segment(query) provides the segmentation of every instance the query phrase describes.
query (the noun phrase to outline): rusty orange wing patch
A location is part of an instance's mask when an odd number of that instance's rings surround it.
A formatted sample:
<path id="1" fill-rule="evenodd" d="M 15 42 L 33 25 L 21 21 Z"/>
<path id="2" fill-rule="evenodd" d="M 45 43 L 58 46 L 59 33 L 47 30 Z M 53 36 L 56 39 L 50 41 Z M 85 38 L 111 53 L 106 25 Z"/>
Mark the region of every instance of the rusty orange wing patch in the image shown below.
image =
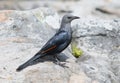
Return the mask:
<path id="1" fill-rule="evenodd" d="M 57 47 L 55 46 L 57 45 L 55 45 L 51 47 L 46 50 L 45 50 L 40 53 L 45 53 Z"/>

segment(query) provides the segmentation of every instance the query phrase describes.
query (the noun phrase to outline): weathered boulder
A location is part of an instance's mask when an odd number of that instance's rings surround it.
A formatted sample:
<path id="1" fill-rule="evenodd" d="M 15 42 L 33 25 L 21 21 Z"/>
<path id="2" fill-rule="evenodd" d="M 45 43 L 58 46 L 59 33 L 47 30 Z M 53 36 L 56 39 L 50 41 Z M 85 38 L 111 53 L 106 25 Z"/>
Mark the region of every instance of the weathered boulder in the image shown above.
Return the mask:
<path id="1" fill-rule="evenodd" d="M 31 66 L 27 68 L 21 72 L 16 72 L 16 68 L 20 65 L 22 64 L 37 53 L 40 49 L 46 42 L 51 37 L 55 34 L 56 30 L 55 28 L 59 28 L 59 17 L 52 9 L 46 8 L 38 8 L 38 9 L 27 11 L 14 11 L 12 10 L 0 11 L 0 73 L 1 71 L 0 77 L 0 81 L 3 83 L 48 83 L 68 83 L 70 79 L 72 79 L 71 75 L 74 73 L 77 73 L 74 75 L 79 75 L 79 70 L 80 72 L 79 65 L 75 63 L 75 59 L 71 54 L 69 48 L 63 52 L 65 56 L 63 56 L 63 54 L 59 56 L 60 59 L 64 61 L 68 61 L 66 65 L 70 67 L 68 68 L 63 68 L 59 66 L 47 61 L 43 63 L 40 63 L 36 65 Z M 83 74 L 85 73 L 81 72 L 85 78 L 86 79 L 88 79 L 88 77 Z"/>
<path id="2" fill-rule="evenodd" d="M 74 29 L 73 37 L 75 37 L 75 41 L 78 42 L 78 47 L 81 48 L 82 51 L 83 49 L 84 55 L 78 59 L 78 62 L 83 70 L 92 80 L 96 80 L 100 83 L 119 83 L 120 81 L 120 63 L 120 47 L 120 19 L 107 20 L 95 19 L 89 19 L 83 18 L 76 23 L 78 24 L 74 26 L 75 31 Z"/>
<path id="3" fill-rule="evenodd" d="M 60 66 L 48 61 L 31 66 L 27 67 L 27 68 L 20 72 L 16 72 L 16 68 L 23 63 L 33 56 L 34 56 L 35 53 L 39 51 L 41 47 L 45 44 L 48 39 L 53 36 L 59 26 L 60 25 L 59 20 L 60 19 L 57 13 L 51 9 L 47 8 L 38 8 L 38 9 L 26 11 L 14 11 L 12 10 L 0 11 L 0 81 L 3 83 L 119 83 L 120 81 L 120 64 L 119 66 L 120 60 L 120 53 L 119 49 L 120 43 L 119 44 L 120 38 L 120 19 L 108 20 L 96 19 L 91 17 L 89 18 L 83 18 L 83 17 L 79 20 L 72 22 L 73 30 L 73 37 L 74 41 L 78 43 L 78 47 L 83 51 L 83 56 L 77 59 L 77 63 L 76 60 L 72 55 L 71 52 L 70 47 L 65 50 L 64 53 L 59 56 L 62 61 L 66 60 L 66 66 L 70 67 L 68 68 L 64 68 Z"/>

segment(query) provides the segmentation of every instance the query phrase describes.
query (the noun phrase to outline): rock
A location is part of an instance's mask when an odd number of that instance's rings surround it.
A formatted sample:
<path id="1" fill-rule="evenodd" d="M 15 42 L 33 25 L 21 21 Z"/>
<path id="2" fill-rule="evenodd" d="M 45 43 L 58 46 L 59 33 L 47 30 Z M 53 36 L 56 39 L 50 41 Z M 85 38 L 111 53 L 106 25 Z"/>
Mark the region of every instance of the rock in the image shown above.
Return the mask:
<path id="1" fill-rule="evenodd" d="M 115 15 L 119 17 L 120 17 L 120 9 L 113 8 L 107 7 L 100 7 L 96 8 L 97 11 L 111 15 Z"/>
<path id="2" fill-rule="evenodd" d="M 33 70 L 33 69 L 26 72 L 25 74 L 25 78 L 24 83 L 68 83 L 69 75 L 65 70 L 64 68 L 57 66 L 56 66 L 52 64 L 47 63 L 49 64 L 44 65 L 46 64 L 41 64 L 41 67 L 39 64 L 39 67 Z"/>
<path id="3" fill-rule="evenodd" d="M 45 1 L 41 0 L 33 0 L 35 1 L 29 0 L 25 0 L 17 1 L 13 0 L 12 2 L 8 0 L 4 1 L 2 1 L 4 0 L 0 1 L 0 10 L 8 9 L 11 10 L 27 10 L 34 9 L 40 7 L 47 7 L 55 9 L 55 10 L 59 12 L 58 13 L 62 15 L 63 14 L 70 13 L 74 13 L 75 15 L 79 15 L 81 17 L 86 17 L 90 16 L 95 17 L 101 17 L 101 19 L 111 19 L 120 17 L 120 6 L 119 8 L 120 3 L 119 0 L 101 0 L 97 1 L 93 0 L 43 0 Z M 105 7 L 106 8 L 101 8 L 101 7 Z M 108 13 L 103 13 L 106 12 Z M 64 2 L 64 6 L 63 4 Z"/>
<path id="4" fill-rule="evenodd" d="M 78 46 L 83 52 L 83 56 L 82 56 L 76 60 L 72 55 L 71 52 L 70 46 L 62 53 L 59 56 L 60 60 L 64 62 L 60 62 L 66 65 L 64 66 L 68 66 L 64 68 L 51 62 L 52 61 L 47 61 L 31 66 L 27 67 L 27 68 L 20 72 L 16 72 L 16 68 L 23 63 L 33 56 L 34 56 L 34 54 L 40 50 L 40 49 L 46 42 L 50 37 L 52 37 L 58 28 L 59 24 L 59 17 L 57 13 L 51 9 L 47 8 L 40 8 L 36 9 L 27 11 L 18 11 L 12 10 L 0 11 L 0 65 L 0 81 L 4 83 L 6 82 L 15 83 L 119 83 L 120 81 L 120 67 L 119 62 L 120 64 L 120 59 L 119 55 L 120 53 L 119 49 L 120 45 L 120 19 L 106 20 L 101 19 L 92 17 L 86 18 L 81 17 L 81 19 L 76 21 L 72 22 L 73 30 L 73 42 L 74 40 L 78 42 Z"/>
<path id="5" fill-rule="evenodd" d="M 51 62 L 52 64 L 45 63 L 41 63 L 37 65 L 26 68 L 24 71 L 17 73 L 16 70 L 17 67 L 22 64 L 37 53 L 40 49 L 48 40 L 50 38 L 55 34 L 57 28 L 58 30 L 59 26 L 59 17 L 57 13 L 53 10 L 49 8 L 39 8 L 37 9 L 36 9 L 28 11 L 22 11 L 10 10 L 0 11 L 0 73 L 1 71 L 0 77 L 0 81 L 4 83 L 6 82 L 17 83 L 30 83 L 30 81 L 36 83 L 44 83 L 49 82 L 47 83 L 56 82 L 60 82 L 58 83 L 64 82 L 68 82 L 69 78 L 69 75 L 73 74 L 71 73 L 69 69 L 65 69 L 59 66 L 54 64 Z M 68 64 L 71 61 L 75 62 L 75 58 L 71 55 L 70 51 L 68 49 L 64 51 L 65 56 L 59 56 L 61 59 L 61 61 L 69 60 Z M 31 68 L 31 70 L 29 70 L 27 69 Z M 46 75 L 45 77 L 41 75 Z M 54 23 L 55 21 L 55 24 L 51 24 Z M 46 80 L 47 78 L 48 80 L 48 81 Z M 40 77 L 37 76 L 39 75 Z M 34 80 L 37 79 L 36 81 Z M 35 75 L 35 79 L 34 77 Z"/>
<path id="6" fill-rule="evenodd" d="M 78 75 L 75 74 L 71 75 L 69 83 L 91 83 L 91 79 L 86 76 L 82 71 L 79 75 L 77 74 Z"/>
<path id="7" fill-rule="evenodd" d="M 96 80 L 100 83 L 105 83 L 103 82 L 110 83 L 119 83 L 120 81 L 119 77 L 120 77 L 119 71 L 120 69 L 119 65 L 120 61 L 120 56 L 119 58 L 120 50 L 119 52 L 120 40 L 120 19 L 107 20 L 97 19 L 91 19 L 81 18 L 78 22 L 77 20 L 77 25 L 76 25 L 72 28 L 75 29 L 73 35 L 73 36 L 78 43 L 78 47 L 83 50 L 84 54 L 83 56 L 82 56 L 77 60 L 82 69 L 92 80 Z"/>

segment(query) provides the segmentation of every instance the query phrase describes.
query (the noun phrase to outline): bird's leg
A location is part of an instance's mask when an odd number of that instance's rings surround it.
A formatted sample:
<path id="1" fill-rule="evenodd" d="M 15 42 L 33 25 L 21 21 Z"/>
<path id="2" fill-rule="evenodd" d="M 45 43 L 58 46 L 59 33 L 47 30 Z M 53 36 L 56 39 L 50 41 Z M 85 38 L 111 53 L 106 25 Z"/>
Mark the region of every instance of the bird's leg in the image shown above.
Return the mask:
<path id="1" fill-rule="evenodd" d="M 60 64 L 59 57 L 58 59 L 57 55 L 54 55 L 55 61 L 54 63 L 58 65 Z"/>
<path id="2" fill-rule="evenodd" d="M 68 66 L 65 66 L 65 63 L 60 63 L 60 59 L 56 56 L 58 55 L 53 56 L 55 57 L 55 62 L 54 63 L 60 66 L 68 68 Z"/>

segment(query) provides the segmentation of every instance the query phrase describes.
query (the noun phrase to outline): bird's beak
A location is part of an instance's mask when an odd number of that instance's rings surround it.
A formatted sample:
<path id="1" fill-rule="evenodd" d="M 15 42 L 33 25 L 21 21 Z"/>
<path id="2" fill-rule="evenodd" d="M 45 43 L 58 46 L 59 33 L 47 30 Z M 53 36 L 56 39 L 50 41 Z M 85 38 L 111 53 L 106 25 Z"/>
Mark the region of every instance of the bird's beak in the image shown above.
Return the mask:
<path id="1" fill-rule="evenodd" d="M 75 16 L 74 15 L 73 19 L 79 19 L 81 17 Z"/>

